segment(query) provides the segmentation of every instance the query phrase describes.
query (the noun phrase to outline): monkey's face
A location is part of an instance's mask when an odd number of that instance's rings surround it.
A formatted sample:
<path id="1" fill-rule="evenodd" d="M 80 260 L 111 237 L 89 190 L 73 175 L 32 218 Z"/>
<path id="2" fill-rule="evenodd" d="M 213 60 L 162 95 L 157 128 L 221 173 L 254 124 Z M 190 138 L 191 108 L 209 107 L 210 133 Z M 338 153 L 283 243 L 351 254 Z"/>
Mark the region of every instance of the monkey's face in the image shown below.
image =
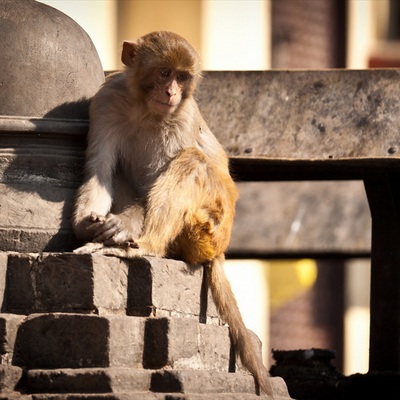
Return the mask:
<path id="1" fill-rule="evenodd" d="M 189 90 L 192 77 L 189 72 L 177 70 L 169 67 L 162 67 L 160 68 L 155 68 L 152 75 L 152 84 L 148 89 L 148 93 L 147 104 L 151 112 L 163 115 L 168 115 L 172 114 L 176 111 Z"/>
<path id="2" fill-rule="evenodd" d="M 180 107 L 183 101 L 192 95 L 200 78 L 200 62 L 198 54 L 186 40 L 174 33 L 161 31 L 148 34 L 134 42 L 124 41 L 121 59 L 127 67 L 126 72 L 128 79 L 128 84 L 136 101 L 145 106 L 151 114 L 163 117 L 174 114 Z"/>

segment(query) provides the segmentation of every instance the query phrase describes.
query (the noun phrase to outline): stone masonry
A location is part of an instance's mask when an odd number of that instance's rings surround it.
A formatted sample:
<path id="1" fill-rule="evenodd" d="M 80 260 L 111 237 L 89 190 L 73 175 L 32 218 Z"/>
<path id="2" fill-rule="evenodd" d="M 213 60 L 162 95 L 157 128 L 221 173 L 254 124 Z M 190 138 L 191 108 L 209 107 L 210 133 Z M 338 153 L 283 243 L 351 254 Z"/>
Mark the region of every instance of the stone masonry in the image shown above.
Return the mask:
<path id="1" fill-rule="evenodd" d="M 0 386 L 2 399 L 130 399 L 134 400 L 159 399 L 252 399 L 269 397 L 257 395 L 258 389 L 252 376 L 236 364 L 227 326 L 222 325 L 210 296 L 203 282 L 203 271 L 201 267 L 191 267 L 180 261 L 148 257 L 138 260 L 125 260 L 95 255 L 77 255 L 70 253 L 25 253 L 3 252 L 0 256 L 0 292 L 3 302 L 0 317 Z M 271 379 L 276 400 L 290 399 L 284 381 L 277 376 Z"/>

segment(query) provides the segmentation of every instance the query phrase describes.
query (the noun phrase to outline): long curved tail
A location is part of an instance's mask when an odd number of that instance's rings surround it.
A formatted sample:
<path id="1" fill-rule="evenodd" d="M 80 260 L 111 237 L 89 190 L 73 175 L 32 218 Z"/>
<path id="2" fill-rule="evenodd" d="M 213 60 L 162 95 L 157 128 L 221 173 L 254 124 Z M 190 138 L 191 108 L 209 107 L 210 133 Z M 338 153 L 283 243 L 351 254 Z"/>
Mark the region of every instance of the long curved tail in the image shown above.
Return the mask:
<path id="1" fill-rule="evenodd" d="M 261 354 L 257 352 L 252 340 L 251 336 L 244 323 L 233 292 L 231 286 L 223 268 L 224 257 L 222 256 L 211 261 L 207 272 L 208 282 L 215 303 L 220 316 L 229 326 L 232 340 L 236 350 L 239 354 L 242 364 L 250 371 L 257 381 L 262 390 L 268 395 L 273 397 L 268 371 L 262 362 Z"/>

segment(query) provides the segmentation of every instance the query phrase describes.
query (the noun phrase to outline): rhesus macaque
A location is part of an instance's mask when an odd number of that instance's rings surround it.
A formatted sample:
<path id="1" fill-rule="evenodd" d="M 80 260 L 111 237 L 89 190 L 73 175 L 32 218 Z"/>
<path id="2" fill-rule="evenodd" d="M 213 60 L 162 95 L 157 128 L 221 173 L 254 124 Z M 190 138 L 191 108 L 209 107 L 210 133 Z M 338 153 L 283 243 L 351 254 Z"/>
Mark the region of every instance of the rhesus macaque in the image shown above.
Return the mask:
<path id="1" fill-rule="evenodd" d="M 73 219 L 74 232 L 78 238 L 89 243 L 74 251 L 78 253 L 96 253 L 129 258 L 145 256 L 169 257 L 179 259 L 191 264 L 204 264 L 213 297 L 222 319 L 229 324 L 232 339 L 244 365 L 254 376 L 263 390 L 272 396 L 267 372 L 245 326 L 229 283 L 223 269 L 224 253 L 229 243 L 237 196 L 237 189 L 229 173 L 227 155 L 202 118 L 193 95 L 201 74 L 199 56 L 186 40 L 175 34 L 167 32 L 154 32 L 132 42 L 123 42 L 122 61 L 126 66 L 125 71 L 111 75 L 92 100 L 90 108 L 90 123 L 84 183 L 78 191 Z"/>

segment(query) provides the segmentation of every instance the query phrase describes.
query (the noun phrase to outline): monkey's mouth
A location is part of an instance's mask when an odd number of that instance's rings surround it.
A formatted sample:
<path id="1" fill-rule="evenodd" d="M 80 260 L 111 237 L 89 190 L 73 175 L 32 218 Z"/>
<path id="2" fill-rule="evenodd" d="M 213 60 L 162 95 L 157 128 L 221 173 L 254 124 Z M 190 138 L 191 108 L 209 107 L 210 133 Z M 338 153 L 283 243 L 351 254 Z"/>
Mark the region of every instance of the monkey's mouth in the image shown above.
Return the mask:
<path id="1" fill-rule="evenodd" d="M 153 99 L 157 109 L 158 109 L 163 112 L 169 113 L 173 112 L 176 108 L 178 104 L 173 103 L 169 102 L 164 102 L 160 100 L 156 99 Z"/>

